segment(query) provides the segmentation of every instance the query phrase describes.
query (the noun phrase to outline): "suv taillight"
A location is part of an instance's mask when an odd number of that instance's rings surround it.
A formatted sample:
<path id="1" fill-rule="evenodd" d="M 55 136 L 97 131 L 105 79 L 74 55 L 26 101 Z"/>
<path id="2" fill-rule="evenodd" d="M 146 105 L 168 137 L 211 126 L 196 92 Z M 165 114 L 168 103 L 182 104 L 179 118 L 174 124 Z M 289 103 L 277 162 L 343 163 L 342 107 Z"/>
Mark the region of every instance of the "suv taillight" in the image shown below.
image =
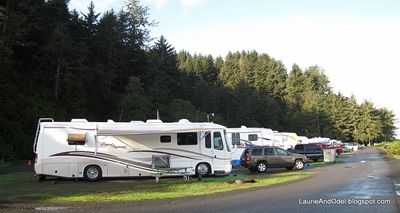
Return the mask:
<path id="1" fill-rule="evenodd" d="M 251 160 L 251 156 L 246 156 L 246 161 L 250 161 Z"/>

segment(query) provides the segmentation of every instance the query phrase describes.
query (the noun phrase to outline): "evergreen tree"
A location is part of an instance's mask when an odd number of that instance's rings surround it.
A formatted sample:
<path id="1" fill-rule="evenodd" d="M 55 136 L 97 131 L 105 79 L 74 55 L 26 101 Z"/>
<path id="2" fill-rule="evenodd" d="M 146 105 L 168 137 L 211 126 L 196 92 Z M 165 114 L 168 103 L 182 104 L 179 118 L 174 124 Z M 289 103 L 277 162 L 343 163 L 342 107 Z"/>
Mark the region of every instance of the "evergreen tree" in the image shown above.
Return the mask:
<path id="1" fill-rule="evenodd" d="M 155 44 L 150 51 L 150 66 L 151 66 L 146 75 L 146 78 L 149 83 L 147 89 L 152 98 L 153 103 L 159 108 L 166 105 L 170 104 L 175 94 L 178 94 L 181 87 L 181 82 L 178 82 L 180 73 L 177 70 L 177 56 L 175 50 L 171 46 L 162 35 L 159 40 Z"/>
<path id="2" fill-rule="evenodd" d="M 288 105 L 294 108 L 297 108 L 302 105 L 303 100 L 302 97 L 303 93 L 305 90 L 306 83 L 306 79 L 302 71 L 298 65 L 294 64 L 286 82 L 286 90 L 284 98 Z"/>
<path id="3" fill-rule="evenodd" d="M 223 64 L 219 73 L 218 79 L 223 83 L 225 87 L 233 89 L 242 79 L 240 73 L 239 61 L 240 59 L 240 54 L 239 52 L 233 53 L 229 52 Z"/>
<path id="4" fill-rule="evenodd" d="M 359 133 L 356 138 L 364 143 L 368 143 L 370 145 L 375 140 L 382 135 L 382 125 L 380 121 L 380 118 L 377 111 L 374 107 L 372 102 L 365 100 L 361 105 L 361 116 L 360 120 L 358 124 L 358 129 Z"/>
<path id="5" fill-rule="evenodd" d="M 141 82 L 139 78 L 135 77 L 131 77 L 123 95 L 119 105 L 120 112 L 118 121 L 123 121 L 140 120 L 144 121 L 148 119 L 151 114 L 151 106 L 150 102 L 147 97 L 145 91 Z"/>
<path id="6" fill-rule="evenodd" d="M 393 112 L 394 111 L 389 110 L 386 108 L 381 108 L 383 109 L 379 109 L 378 112 L 382 126 L 382 134 L 380 138 L 379 137 L 379 141 L 392 141 L 395 139 L 394 137 L 396 129 L 395 122 L 396 122 L 395 115 Z"/>

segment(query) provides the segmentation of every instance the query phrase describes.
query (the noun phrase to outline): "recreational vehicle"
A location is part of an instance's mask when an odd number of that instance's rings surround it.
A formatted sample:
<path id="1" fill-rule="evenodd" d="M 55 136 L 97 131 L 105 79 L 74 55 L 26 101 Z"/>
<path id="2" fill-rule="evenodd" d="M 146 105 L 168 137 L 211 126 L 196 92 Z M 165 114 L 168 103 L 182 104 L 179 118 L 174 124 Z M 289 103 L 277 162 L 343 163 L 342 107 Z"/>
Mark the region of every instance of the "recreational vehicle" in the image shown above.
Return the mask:
<path id="1" fill-rule="evenodd" d="M 192 123 L 185 119 L 169 123 L 158 120 L 123 122 L 114 122 L 110 120 L 106 122 L 89 122 L 85 119 L 73 119 L 69 122 L 56 122 L 52 119 L 39 119 L 36 135 L 33 146 L 35 156 L 34 171 L 41 181 L 47 176 L 51 176 L 67 178 L 84 178 L 90 181 L 94 181 L 104 177 L 128 177 L 151 176 L 158 178 L 160 174 L 185 176 L 189 175 L 206 176 L 210 174 L 222 173 L 227 174 L 232 170 L 230 148 L 226 139 L 226 127 L 212 123 Z"/>
<path id="2" fill-rule="evenodd" d="M 276 141 L 277 141 L 276 146 L 280 147 L 286 150 L 289 149 L 294 148 L 295 145 L 299 143 L 297 134 L 296 133 L 286 132 L 274 132 L 274 136 Z"/>
<path id="3" fill-rule="evenodd" d="M 308 143 L 308 138 L 305 136 L 299 136 L 297 137 L 298 143 L 303 143 L 304 144 Z"/>
<path id="4" fill-rule="evenodd" d="M 241 126 L 241 128 L 227 128 L 227 137 L 231 144 L 232 154 L 232 163 L 234 167 L 240 165 L 240 158 L 245 148 L 253 146 L 268 146 L 266 145 L 273 146 L 274 144 L 274 132 L 270 129 L 253 127 L 249 128 L 245 126 Z"/>

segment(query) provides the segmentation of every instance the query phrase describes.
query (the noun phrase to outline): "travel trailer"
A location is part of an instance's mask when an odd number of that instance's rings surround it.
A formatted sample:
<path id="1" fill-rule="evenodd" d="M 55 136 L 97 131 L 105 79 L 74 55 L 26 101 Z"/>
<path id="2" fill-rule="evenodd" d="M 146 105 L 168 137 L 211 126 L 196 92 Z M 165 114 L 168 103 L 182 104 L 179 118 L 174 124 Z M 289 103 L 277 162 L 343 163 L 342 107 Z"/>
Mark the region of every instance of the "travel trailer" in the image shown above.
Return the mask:
<path id="1" fill-rule="evenodd" d="M 286 150 L 294 148 L 295 145 L 299 143 L 298 137 L 296 133 L 286 132 L 274 132 L 274 136 L 276 141 L 276 146 L 278 146 Z"/>
<path id="2" fill-rule="evenodd" d="M 298 143 L 300 143 L 307 144 L 308 142 L 308 138 L 305 136 L 298 136 L 297 139 L 298 139 Z"/>
<path id="3" fill-rule="evenodd" d="M 212 123 L 193 123 L 183 119 L 178 122 L 165 123 L 160 120 L 156 120 L 124 122 L 114 122 L 110 120 L 106 122 L 89 122 L 85 119 L 73 119 L 69 122 L 56 122 L 50 118 L 41 118 L 38 123 L 36 135 L 33 146 L 35 157 L 34 170 L 40 181 L 44 180 L 46 176 L 51 176 L 67 178 L 83 178 L 90 181 L 98 180 L 104 177 L 129 177 L 152 176 L 159 178 L 160 174 L 188 176 L 189 175 L 206 176 L 210 174 L 222 173 L 226 174 L 230 173 L 232 168 L 230 147 L 226 139 L 226 127 Z"/>
<path id="4" fill-rule="evenodd" d="M 241 128 L 227 128 L 227 137 L 231 144 L 232 156 L 232 163 L 234 167 L 240 165 L 240 157 L 243 152 L 245 148 L 253 146 L 268 146 L 266 145 L 273 146 L 274 144 L 274 132 L 270 129 L 253 127 L 249 128 L 245 126 L 241 126 Z"/>
<path id="5" fill-rule="evenodd" d="M 315 138 L 312 138 L 308 139 L 308 143 L 322 143 L 329 144 L 329 143 L 331 139 L 329 138 L 313 137 Z"/>

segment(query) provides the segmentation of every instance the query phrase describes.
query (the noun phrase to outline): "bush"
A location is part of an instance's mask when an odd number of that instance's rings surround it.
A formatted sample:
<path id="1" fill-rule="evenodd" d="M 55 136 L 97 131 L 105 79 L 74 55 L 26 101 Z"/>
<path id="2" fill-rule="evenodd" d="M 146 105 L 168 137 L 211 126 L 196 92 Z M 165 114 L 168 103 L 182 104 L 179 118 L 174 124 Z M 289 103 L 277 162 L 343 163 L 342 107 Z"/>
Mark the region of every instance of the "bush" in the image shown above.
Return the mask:
<path id="1" fill-rule="evenodd" d="M 400 155 L 400 141 L 398 140 L 397 140 L 393 142 L 386 142 L 375 145 L 378 147 L 381 147 L 385 149 L 389 154 L 394 155 Z"/>
<path id="2" fill-rule="evenodd" d="M 393 155 L 400 155 L 400 141 L 395 141 L 397 142 L 392 142 L 390 145 L 389 149 L 388 150 L 389 153 Z"/>

